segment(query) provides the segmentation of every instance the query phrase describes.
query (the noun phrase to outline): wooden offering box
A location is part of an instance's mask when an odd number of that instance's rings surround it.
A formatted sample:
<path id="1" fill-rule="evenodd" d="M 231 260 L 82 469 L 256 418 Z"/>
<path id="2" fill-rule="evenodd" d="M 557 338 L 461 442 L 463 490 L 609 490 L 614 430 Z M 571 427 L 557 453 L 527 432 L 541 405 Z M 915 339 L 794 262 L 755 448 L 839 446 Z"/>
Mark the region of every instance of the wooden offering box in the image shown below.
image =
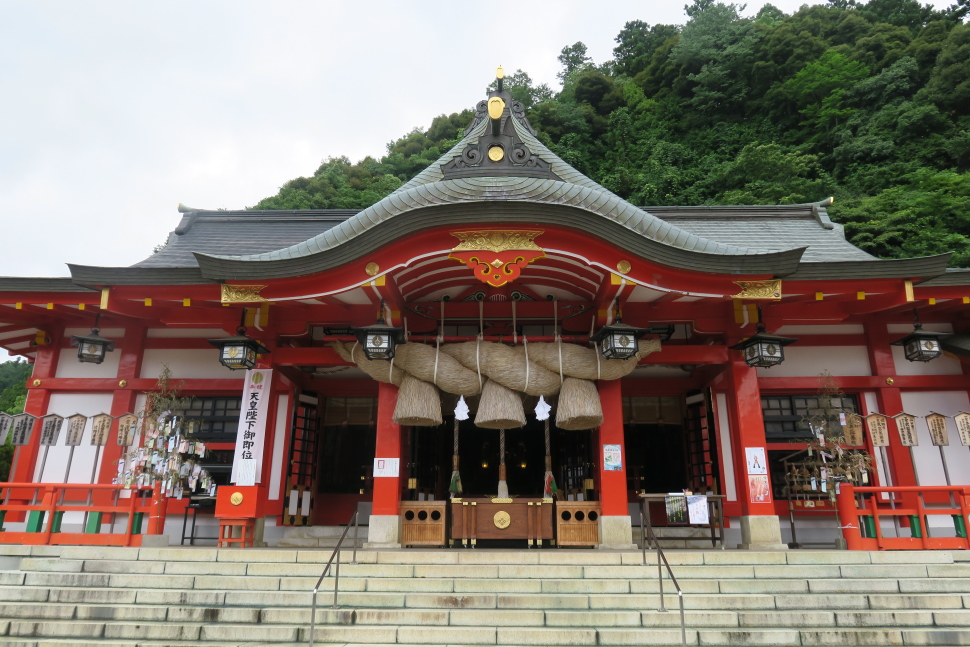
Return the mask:
<path id="1" fill-rule="evenodd" d="M 402 546 L 444 546 L 446 542 L 446 523 L 447 501 L 410 501 L 401 503 Z"/>
<path id="2" fill-rule="evenodd" d="M 529 546 L 541 544 L 542 540 L 553 540 L 553 511 L 554 505 L 551 501 L 538 498 L 495 499 L 482 498 L 451 499 L 452 509 L 451 536 L 456 542 L 460 540 L 463 545 L 475 545 L 479 539 L 525 539 Z"/>
<path id="3" fill-rule="evenodd" d="M 599 542 L 599 530 L 600 502 L 584 502 L 558 501 L 556 505 L 557 545 L 562 546 L 596 546 Z"/>

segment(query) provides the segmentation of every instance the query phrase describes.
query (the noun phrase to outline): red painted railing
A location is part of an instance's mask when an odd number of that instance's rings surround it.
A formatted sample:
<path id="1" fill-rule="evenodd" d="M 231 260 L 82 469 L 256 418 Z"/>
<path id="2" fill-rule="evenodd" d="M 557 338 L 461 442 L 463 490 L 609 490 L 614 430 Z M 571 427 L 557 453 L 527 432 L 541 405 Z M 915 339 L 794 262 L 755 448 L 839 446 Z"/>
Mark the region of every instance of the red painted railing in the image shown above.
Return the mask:
<path id="1" fill-rule="evenodd" d="M 149 534 L 158 534 L 157 506 L 153 505 L 152 488 L 125 488 L 121 485 L 103 484 L 49 483 L 0 483 L 0 544 L 47 545 L 59 544 L 84 545 L 141 546 L 142 527 L 148 520 Z M 62 532 L 61 527 L 64 513 L 80 513 L 82 532 Z M 9 516 L 26 517 L 25 531 L 9 531 L 3 526 Z M 131 492 L 128 498 L 121 498 L 122 491 Z M 96 503 L 107 500 L 108 504 Z"/>
<path id="2" fill-rule="evenodd" d="M 857 487 L 843 483 L 837 496 L 839 520 L 849 550 L 970 549 L 967 530 L 968 524 L 970 486 Z M 950 516 L 955 536 L 932 537 L 928 521 L 931 516 Z M 893 525 L 901 536 L 884 536 L 880 519 L 894 520 Z M 932 500 L 949 499 L 949 504 L 926 506 L 925 495 L 932 495 Z M 894 507 L 890 506 L 888 498 L 882 497 L 884 493 L 893 495 Z"/>

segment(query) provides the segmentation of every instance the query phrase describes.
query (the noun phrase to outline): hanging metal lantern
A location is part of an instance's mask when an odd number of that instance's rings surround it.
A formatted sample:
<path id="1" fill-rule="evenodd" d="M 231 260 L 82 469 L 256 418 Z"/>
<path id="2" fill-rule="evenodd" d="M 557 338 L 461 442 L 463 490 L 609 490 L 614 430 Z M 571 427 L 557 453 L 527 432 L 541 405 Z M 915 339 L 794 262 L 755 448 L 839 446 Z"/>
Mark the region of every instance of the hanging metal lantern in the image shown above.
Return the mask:
<path id="1" fill-rule="evenodd" d="M 601 354 L 606 359 L 628 359 L 636 355 L 640 338 L 647 333 L 646 329 L 638 328 L 625 324 L 618 320 L 613 324 L 605 326 L 590 338 L 591 342 L 601 343 Z"/>
<path id="2" fill-rule="evenodd" d="M 650 330 L 642 328 L 637 328 L 623 323 L 620 315 L 619 298 L 614 303 L 614 323 L 604 326 L 595 334 L 590 337 L 590 341 L 600 344 L 600 352 L 605 359 L 629 359 L 638 353 L 638 341 Z"/>
<path id="3" fill-rule="evenodd" d="M 381 300 L 381 311 L 376 324 L 364 327 L 355 327 L 350 330 L 357 337 L 367 358 L 371 360 L 391 360 L 394 356 L 396 345 L 406 343 L 406 338 L 402 328 L 387 325 L 383 315 L 386 306 Z"/>
<path id="4" fill-rule="evenodd" d="M 77 357 L 79 362 L 100 364 L 104 361 L 107 352 L 113 352 L 116 342 L 112 340 L 105 339 L 98 334 L 101 330 L 97 327 L 100 313 L 96 317 L 95 322 L 90 335 L 74 335 L 71 339 L 71 346 L 78 348 Z"/>
<path id="5" fill-rule="evenodd" d="M 778 365 L 784 361 L 784 347 L 799 340 L 795 338 L 787 338 L 766 333 L 766 329 L 761 319 L 761 309 L 759 305 L 758 314 L 757 333 L 743 341 L 728 348 L 742 351 L 745 362 L 751 367 L 768 368 Z"/>
<path id="6" fill-rule="evenodd" d="M 219 360 L 222 365 L 232 370 L 246 370 L 251 369 L 256 365 L 258 355 L 271 353 L 268 349 L 246 335 L 246 327 L 242 324 L 245 319 L 245 308 L 241 316 L 240 326 L 236 329 L 238 335 L 219 339 L 211 339 L 206 341 L 220 349 Z"/>
<path id="7" fill-rule="evenodd" d="M 910 361 L 928 362 L 938 357 L 942 354 L 940 339 L 947 334 L 922 330 L 922 325 L 919 319 L 918 312 L 914 310 L 914 331 L 907 336 L 891 343 L 892 346 L 903 346 L 905 358 Z"/>

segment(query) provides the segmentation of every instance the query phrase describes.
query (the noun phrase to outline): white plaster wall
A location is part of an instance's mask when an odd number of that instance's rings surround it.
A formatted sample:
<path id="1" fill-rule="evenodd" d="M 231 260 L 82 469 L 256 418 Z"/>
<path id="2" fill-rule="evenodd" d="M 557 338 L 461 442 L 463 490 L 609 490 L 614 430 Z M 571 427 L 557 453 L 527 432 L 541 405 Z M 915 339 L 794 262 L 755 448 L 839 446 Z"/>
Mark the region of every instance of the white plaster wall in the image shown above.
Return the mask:
<path id="1" fill-rule="evenodd" d="M 718 393 L 714 399 L 715 416 L 717 423 L 717 431 L 720 442 L 720 457 L 722 468 L 723 491 L 729 501 L 737 501 L 737 491 L 734 467 L 733 450 L 731 442 L 730 423 L 726 394 Z"/>
<path id="2" fill-rule="evenodd" d="M 289 411 L 290 394 L 281 394 L 278 399 L 278 404 L 274 428 L 274 441 L 272 449 L 272 456 L 268 500 L 279 500 L 281 495 L 281 484 L 283 461 L 283 453 L 285 441 L 291 434 L 291 424 L 292 418 Z"/>
<path id="3" fill-rule="evenodd" d="M 944 355 L 928 362 L 913 362 L 905 359 L 904 348 L 897 346 L 891 347 L 895 368 L 898 375 L 963 375 L 962 366 L 959 360 Z"/>
<path id="4" fill-rule="evenodd" d="M 932 445 L 926 421 L 921 417 L 933 412 L 951 416 L 961 411 L 970 410 L 970 400 L 966 391 L 946 391 L 944 392 L 905 392 L 901 393 L 904 410 L 913 415 L 920 416 L 916 423 L 918 435 L 919 445 L 912 448 L 920 486 L 946 485 L 940 449 Z M 970 485 L 970 450 L 960 444 L 953 419 L 947 419 L 950 446 L 943 448 L 951 481 L 955 485 Z"/>
<path id="5" fill-rule="evenodd" d="M 113 378 L 117 376 L 121 353 L 120 349 L 107 353 L 103 362 L 99 364 L 79 362 L 77 358 L 77 349 L 73 348 L 60 349 L 57 369 L 55 374 L 56 378 Z"/>
<path id="6" fill-rule="evenodd" d="M 96 448 L 90 446 L 91 434 L 91 421 L 89 420 L 83 434 L 81 444 L 75 448 L 70 473 L 65 481 L 65 472 L 71 448 L 65 445 L 66 439 L 66 430 L 62 428 L 57 445 L 51 446 L 44 467 L 43 475 L 40 471 L 45 448 L 41 447 L 34 475 L 34 482 L 62 483 L 60 482 L 90 483 Z M 102 413 L 110 413 L 112 394 L 93 394 L 53 393 L 50 398 L 50 403 L 46 413 L 60 415 L 66 417 L 78 413 L 89 417 Z M 104 453 L 102 449 L 98 470 Z M 35 429 L 35 434 L 40 432 Z"/>
<path id="7" fill-rule="evenodd" d="M 871 376 L 867 348 L 863 346 L 799 346 L 795 344 L 785 348 L 785 361 L 779 365 L 771 368 L 757 368 L 758 377 L 815 377 L 827 370 L 832 376 Z"/>
<path id="8" fill-rule="evenodd" d="M 859 335 L 864 334 L 864 326 L 860 324 L 841 324 L 837 325 L 783 325 L 774 333 L 783 336 L 816 335 Z"/>
<path id="9" fill-rule="evenodd" d="M 218 359 L 218 349 L 148 349 L 144 351 L 140 378 L 156 378 L 161 374 L 164 364 L 168 366 L 174 378 L 188 379 L 197 378 L 237 378 L 241 380 L 243 376 L 242 372 L 233 371 L 221 365 Z"/>

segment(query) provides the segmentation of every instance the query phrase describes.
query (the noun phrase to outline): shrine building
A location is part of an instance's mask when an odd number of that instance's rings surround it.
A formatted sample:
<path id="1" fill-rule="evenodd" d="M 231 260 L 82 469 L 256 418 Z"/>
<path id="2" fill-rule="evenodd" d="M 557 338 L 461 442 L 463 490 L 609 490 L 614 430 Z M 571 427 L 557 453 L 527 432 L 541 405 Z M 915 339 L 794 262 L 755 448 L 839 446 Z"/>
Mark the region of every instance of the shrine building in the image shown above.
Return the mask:
<path id="1" fill-rule="evenodd" d="M 358 508 L 371 545 L 553 545 L 552 523 L 585 521 L 583 546 L 630 547 L 640 523 L 640 495 L 691 492 L 718 500 L 730 547 L 781 548 L 792 542 L 790 512 L 802 541 L 832 542 L 837 525 L 824 481 L 896 486 L 970 485 L 969 355 L 970 272 L 947 268 L 950 254 L 883 261 L 852 245 L 826 212 L 832 200 L 784 206 L 638 206 L 623 200 L 567 164 L 539 141 L 523 110 L 499 82 L 455 147 L 387 197 L 363 210 L 204 210 L 178 205 L 181 216 L 164 247 L 131 267 L 68 265 L 69 277 L 0 277 L 0 346 L 34 364 L 25 408 L 31 424 L 48 416 L 86 416 L 83 434 L 42 444 L 40 422 L 15 437 L 12 483 L 115 483 L 132 480 L 132 452 L 144 444 L 144 427 L 125 442 L 94 433 L 94 416 L 138 414 L 166 365 L 190 405 L 178 414 L 197 422 L 193 438 L 207 445 L 202 462 L 222 496 L 238 486 L 259 539 L 273 546 L 309 527 L 344 525 Z M 815 473 L 804 451 L 825 432 L 846 437 L 869 462 L 854 474 Z M 159 532 L 179 544 L 186 506 L 205 495 L 166 495 L 167 518 Z M 199 536 L 213 535 L 212 507 L 196 510 Z M 262 388 L 258 422 L 246 426 L 250 390 Z M 942 415 L 944 440 L 931 436 L 926 416 Z M 23 529 L 30 519 L 9 513 L 4 531 Z M 655 526 L 669 522 L 669 510 L 650 510 Z M 838 414 L 819 427 L 810 422 L 834 406 Z"/>

